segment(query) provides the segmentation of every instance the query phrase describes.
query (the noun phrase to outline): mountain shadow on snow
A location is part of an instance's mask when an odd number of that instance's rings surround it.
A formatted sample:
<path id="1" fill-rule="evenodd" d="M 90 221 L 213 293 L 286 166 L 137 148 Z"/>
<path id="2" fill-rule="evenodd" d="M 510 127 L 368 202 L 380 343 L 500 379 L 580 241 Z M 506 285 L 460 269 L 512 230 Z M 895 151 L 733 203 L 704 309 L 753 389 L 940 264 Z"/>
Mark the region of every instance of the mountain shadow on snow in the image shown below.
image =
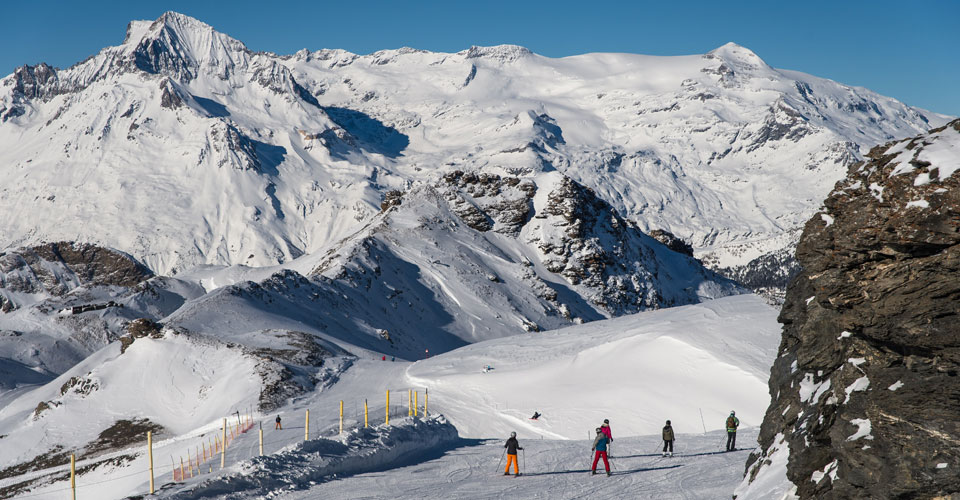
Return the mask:
<path id="1" fill-rule="evenodd" d="M 358 145 L 364 150 L 373 153 L 380 154 L 389 158 L 398 158 L 409 144 L 409 137 L 396 129 L 360 111 L 342 107 L 331 106 L 323 108 L 330 118 L 358 141 Z"/>

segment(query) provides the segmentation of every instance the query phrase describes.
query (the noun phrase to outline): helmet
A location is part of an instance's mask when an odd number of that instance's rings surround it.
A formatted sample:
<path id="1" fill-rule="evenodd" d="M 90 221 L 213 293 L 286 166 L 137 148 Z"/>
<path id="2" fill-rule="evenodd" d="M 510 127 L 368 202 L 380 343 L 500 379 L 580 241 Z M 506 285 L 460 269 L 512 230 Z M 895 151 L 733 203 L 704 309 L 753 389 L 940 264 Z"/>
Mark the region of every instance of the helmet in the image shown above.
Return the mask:
<path id="1" fill-rule="evenodd" d="M 671 425 L 671 424 L 670 420 L 666 420 L 666 425 Z"/>
<path id="2" fill-rule="evenodd" d="M 597 427 L 599 428 L 596 428 L 596 432 L 599 433 L 603 432 L 602 431 L 601 428 Z"/>
<path id="3" fill-rule="evenodd" d="M 735 415 L 735 411 L 731 410 L 730 414 L 733 415 Z"/>
<path id="4" fill-rule="evenodd" d="M 516 437 L 516 432 L 511 432 L 510 436 L 512 437 Z"/>
<path id="5" fill-rule="evenodd" d="M 609 419 L 604 419 L 603 423 L 605 424 L 609 424 Z"/>

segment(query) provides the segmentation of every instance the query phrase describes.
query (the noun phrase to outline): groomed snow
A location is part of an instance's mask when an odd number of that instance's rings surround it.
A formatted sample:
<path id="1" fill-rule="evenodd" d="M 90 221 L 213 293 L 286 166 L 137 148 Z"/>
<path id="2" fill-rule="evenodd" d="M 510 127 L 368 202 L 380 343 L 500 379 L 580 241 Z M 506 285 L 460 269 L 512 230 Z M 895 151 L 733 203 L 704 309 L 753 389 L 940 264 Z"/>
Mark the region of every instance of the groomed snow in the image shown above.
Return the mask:
<path id="1" fill-rule="evenodd" d="M 543 438 L 586 439 L 586 433 L 606 417 L 610 419 L 616 435 L 644 435 L 658 432 L 666 419 L 671 419 L 678 432 L 721 429 L 730 410 L 735 410 L 744 426 L 759 425 L 768 404 L 767 379 L 779 342 L 779 326 L 776 322 L 777 311 L 752 294 L 714 300 L 700 304 L 653 311 L 607 321 L 477 343 L 412 365 L 406 372 L 411 384 L 428 387 L 436 399 L 437 410 L 443 412 L 465 437 L 480 438 L 505 434 L 512 430 Z M 528 420 L 535 410 L 543 414 L 539 421 Z M 483 373 L 484 366 L 491 365 L 493 370 Z"/>

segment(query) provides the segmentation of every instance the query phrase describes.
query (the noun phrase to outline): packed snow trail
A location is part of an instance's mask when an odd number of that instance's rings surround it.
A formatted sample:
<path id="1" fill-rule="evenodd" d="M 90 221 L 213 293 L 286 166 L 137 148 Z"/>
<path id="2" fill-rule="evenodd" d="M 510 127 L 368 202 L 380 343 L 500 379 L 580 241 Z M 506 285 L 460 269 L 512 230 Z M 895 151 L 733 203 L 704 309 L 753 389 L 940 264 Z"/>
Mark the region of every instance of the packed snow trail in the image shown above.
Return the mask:
<path id="1" fill-rule="evenodd" d="M 520 438 L 521 477 L 503 476 L 504 460 L 498 464 L 506 438 L 473 444 L 469 441 L 434 458 L 417 464 L 371 473 L 363 473 L 334 479 L 299 490 L 304 485 L 280 484 L 266 498 L 301 500 L 320 498 L 343 499 L 496 499 L 500 498 L 549 499 L 715 499 L 728 498 L 742 478 L 748 451 L 743 449 L 727 453 L 720 451 L 727 438 L 722 431 L 699 435 L 677 435 L 674 457 L 661 458 L 659 435 L 615 439 L 611 478 L 604 475 L 602 460 L 598 465 L 598 475 L 589 474 L 593 457 L 589 441 L 532 440 Z M 756 427 L 739 431 L 738 440 L 753 444 L 756 440 Z M 262 491 L 256 494 L 233 492 L 229 498 L 263 498 Z"/>

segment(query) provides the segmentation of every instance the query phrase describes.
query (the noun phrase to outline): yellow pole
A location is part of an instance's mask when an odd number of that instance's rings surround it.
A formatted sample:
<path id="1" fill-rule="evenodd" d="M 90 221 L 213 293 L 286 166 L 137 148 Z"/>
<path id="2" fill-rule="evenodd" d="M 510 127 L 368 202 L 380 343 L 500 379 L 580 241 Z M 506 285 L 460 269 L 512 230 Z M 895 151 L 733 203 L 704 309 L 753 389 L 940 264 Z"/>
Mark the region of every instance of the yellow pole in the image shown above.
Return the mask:
<path id="1" fill-rule="evenodd" d="M 390 392 L 388 389 L 386 392 L 386 411 L 385 424 L 389 426 L 389 410 L 390 404 L 389 400 Z"/>
<path id="2" fill-rule="evenodd" d="M 340 400 L 339 409 L 339 433 L 342 434 L 343 432 L 343 400 Z"/>
<path id="3" fill-rule="evenodd" d="M 309 409 L 307 409 L 306 412 L 306 418 L 305 423 L 306 421 L 305 430 L 305 441 L 309 441 Z"/>
<path id="4" fill-rule="evenodd" d="M 193 478 L 193 465 L 190 457 L 189 456 L 189 449 L 188 451 L 188 460 L 189 472 L 189 476 L 187 477 Z"/>
<path id="5" fill-rule="evenodd" d="M 150 481 L 150 494 L 154 494 L 155 490 L 154 477 L 154 467 L 152 445 L 152 431 L 148 431 L 147 439 L 148 441 L 148 455 L 149 459 Z"/>
<path id="6" fill-rule="evenodd" d="M 424 413 L 424 417 L 428 417 L 428 390 L 429 389 L 425 388 L 425 398 Z"/>
<path id="7" fill-rule="evenodd" d="M 368 404 L 366 399 L 365 398 L 364 405 L 364 427 L 367 428 L 368 426 Z"/>
<path id="8" fill-rule="evenodd" d="M 419 416 L 418 399 L 418 393 L 416 390 L 414 393 L 414 417 Z"/>
<path id="9" fill-rule="evenodd" d="M 223 433 L 221 451 L 221 469 L 225 468 L 225 461 L 226 441 L 226 437 L 227 423 L 226 418 L 223 418 L 223 426 L 222 431 Z"/>
<path id="10" fill-rule="evenodd" d="M 76 494 L 75 471 L 75 454 L 71 454 L 71 461 L 70 465 L 71 469 L 70 479 L 71 483 L 72 495 L 73 500 L 76 500 Z"/>
<path id="11" fill-rule="evenodd" d="M 180 473 L 181 471 L 180 477 L 181 481 L 184 481 L 185 477 L 185 471 L 182 456 L 180 458 Z"/>
<path id="12" fill-rule="evenodd" d="M 173 482 L 176 482 L 176 466 L 172 456 L 171 455 L 172 466 L 172 470 Z"/>
<path id="13" fill-rule="evenodd" d="M 259 429 L 259 448 L 260 456 L 264 455 L 263 448 L 263 437 L 262 422 Z"/>
<path id="14" fill-rule="evenodd" d="M 206 442 L 202 442 L 203 454 L 203 462 L 206 462 L 207 460 L 207 451 Z"/>

